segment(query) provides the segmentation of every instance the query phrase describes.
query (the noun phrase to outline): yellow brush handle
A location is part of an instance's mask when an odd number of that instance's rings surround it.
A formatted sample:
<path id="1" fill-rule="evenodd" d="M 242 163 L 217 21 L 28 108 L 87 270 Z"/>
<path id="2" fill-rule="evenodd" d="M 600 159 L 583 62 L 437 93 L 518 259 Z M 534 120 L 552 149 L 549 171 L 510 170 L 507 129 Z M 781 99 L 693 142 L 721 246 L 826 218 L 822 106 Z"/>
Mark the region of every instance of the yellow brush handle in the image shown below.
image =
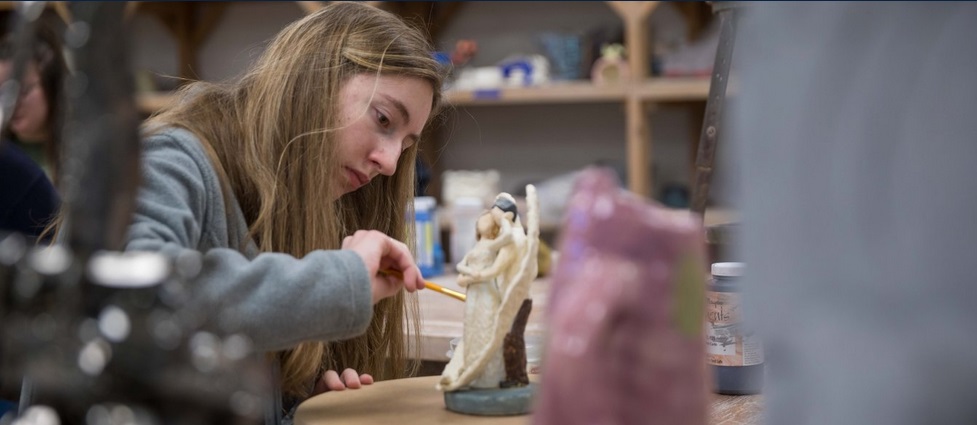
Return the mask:
<path id="1" fill-rule="evenodd" d="M 429 281 L 424 281 L 426 288 L 436 291 L 462 301 L 466 301 L 467 298 L 465 294 L 446 288 Z M 381 270 L 380 273 L 389 276 L 403 280 L 403 276 L 401 272 L 394 270 Z"/>

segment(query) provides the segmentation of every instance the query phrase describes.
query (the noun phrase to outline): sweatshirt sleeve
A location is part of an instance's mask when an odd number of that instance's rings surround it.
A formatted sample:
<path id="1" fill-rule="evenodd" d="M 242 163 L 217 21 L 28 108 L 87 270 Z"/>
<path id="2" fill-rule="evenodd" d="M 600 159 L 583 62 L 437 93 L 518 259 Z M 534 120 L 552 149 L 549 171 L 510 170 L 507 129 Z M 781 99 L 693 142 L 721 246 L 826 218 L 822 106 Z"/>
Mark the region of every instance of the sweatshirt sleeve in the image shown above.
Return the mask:
<path id="1" fill-rule="evenodd" d="M 193 306 L 207 310 L 222 330 L 242 333 L 250 337 L 258 349 L 271 351 L 288 348 L 307 340 L 337 340 L 349 338 L 364 333 L 372 316 L 370 281 L 365 265 L 356 253 L 344 250 L 314 251 L 301 258 L 279 253 L 263 253 L 251 258 L 232 248 L 212 248 L 203 252 L 201 272 L 192 282 Z M 215 245 L 203 239 L 226 237 L 228 226 L 219 184 L 211 167 L 202 154 L 173 137 L 164 134 L 151 137 L 144 143 L 143 162 L 143 180 L 126 250 L 157 251 L 174 259 L 189 251 L 198 253 L 197 246 Z"/>

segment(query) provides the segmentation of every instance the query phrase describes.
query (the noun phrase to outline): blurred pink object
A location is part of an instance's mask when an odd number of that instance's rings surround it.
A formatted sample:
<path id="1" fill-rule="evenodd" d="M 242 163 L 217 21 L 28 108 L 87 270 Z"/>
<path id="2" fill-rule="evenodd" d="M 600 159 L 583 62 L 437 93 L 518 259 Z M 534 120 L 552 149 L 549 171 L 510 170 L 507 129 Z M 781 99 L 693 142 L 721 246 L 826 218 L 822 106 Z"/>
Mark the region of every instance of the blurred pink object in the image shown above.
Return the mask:
<path id="1" fill-rule="evenodd" d="M 540 393 L 534 410 L 533 423 L 538 425 L 609 424 L 635 424 L 704 425 L 707 419 L 708 391 L 703 335 L 705 271 L 702 221 L 687 212 L 666 209 L 618 188 L 616 177 L 607 170 L 587 169 L 577 181 L 563 225 L 559 264 L 553 277 L 547 310 L 549 339 L 545 349 Z"/>
<path id="2" fill-rule="evenodd" d="M 451 61 L 454 66 L 460 66 L 465 64 L 474 57 L 478 50 L 477 42 L 474 40 L 467 39 L 457 40 L 454 49 L 451 54 Z"/>

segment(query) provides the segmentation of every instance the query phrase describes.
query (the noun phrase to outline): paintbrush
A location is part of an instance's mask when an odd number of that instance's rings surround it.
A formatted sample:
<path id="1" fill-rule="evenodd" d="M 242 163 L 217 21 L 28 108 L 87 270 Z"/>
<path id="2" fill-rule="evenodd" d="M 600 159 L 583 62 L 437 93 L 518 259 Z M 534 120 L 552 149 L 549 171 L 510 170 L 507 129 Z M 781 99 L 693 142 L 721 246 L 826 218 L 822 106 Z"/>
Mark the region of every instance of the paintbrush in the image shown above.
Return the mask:
<path id="1" fill-rule="evenodd" d="M 436 291 L 461 301 L 466 301 L 466 295 L 462 293 L 444 287 L 429 281 L 424 280 L 425 288 Z M 403 280 L 403 276 L 401 272 L 396 270 L 389 269 L 385 270 L 380 270 L 378 273 Z"/>

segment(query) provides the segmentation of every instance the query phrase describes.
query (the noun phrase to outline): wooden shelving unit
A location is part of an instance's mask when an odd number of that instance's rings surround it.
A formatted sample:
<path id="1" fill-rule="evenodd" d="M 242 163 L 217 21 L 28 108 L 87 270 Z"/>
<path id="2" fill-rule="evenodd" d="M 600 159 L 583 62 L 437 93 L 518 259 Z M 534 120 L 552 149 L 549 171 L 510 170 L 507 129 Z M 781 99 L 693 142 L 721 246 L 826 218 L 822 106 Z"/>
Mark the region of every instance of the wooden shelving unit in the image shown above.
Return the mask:
<path id="1" fill-rule="evenodd" d="M 624 25 L 625 41 L 632 79 L 616 85 L 598 86 L 588 81 L 561 83 L 536 87 L 518 88 L 507 88 L 485 91 L 449 91 L 447 98 L 453 106 L 500 106 L 518 104 L 624 103 L 627 168 L 627 185 L 630 190 L 639 195 L 650 198 L 653 185 L 651 180 L 649 162 L 653 160 L 653 142 L 647 116 L 656 103 L 679 102 L 699 102 L 707 100 L 710 84 L 709 77 L 665 78 L 652 78 L 649 71 L 647 36 L 649 17 L 660 3 L 655 1 L 606 1 L 607 5 L 617 13 Z"/>
<path id="2" fill-rule="evenodd" d="M 460 107 L 530 104 L 623 103 L 625 114 L 625 137 L 628 175 L 627 184 L 629 189 L 639 195 L 651 198 L 652 185 L 648 161 L 653 160 L 653 142 L 647 116 L 656 103 L 679 102 L 699 102 L 707 100 L 710 82 L 708 78 L 691 77 L 685 78 L 652 78 L 649 71 L 647 37 L 649 16 L 660 3 L 653 1 L 607 1 L 606 4 L 618 14 L 624 25 L 625 41 L 632 80 L 615 85 L 597 86 L 588 81 L 560 82 L 543 86 L 479 91 L 447 91 L 447 100 L 451 105 Z M 196 46 L 200 44 L 220 13 L 220 7 L 214 7 L 214 13 L 207 14 L 192 25 L 185 19 L 177 19 L 179 15 L 168 15 L 148 6 L 138 7 L 157 14 L 163 19 L 170 18 L 168 26 L 181 43 L 181 62 L 185 65 L 192 65 Z M 148 115 L 174 101 L 167 93 L 139 94 L 137 101 L 140 111 Z M 324 6 L 327 2 L 295 2 L 308 14 Z M 379 7 L 384 2 L 368 2 Z"/>
<path id="3" fill-rule="evenodd" d="M 488 91 L 449 91 L 446 96 L 450 104 L 457 106 L 482 106 L 524 104 L 623 103 L 625 107 L 625 125 L 628 177 L 627 182 L 629 189 L 642 196 L 650 197 L 652 187 L 648 162 L 653 153 L 653 143 L 647 119 L 649 104 L 665 102 L 704 101 L 708 96 L 709 80 L 704 78 L 651 78 L 648 71 L 647 46 L 648 19 L 659 3 L 655 1 L 607 1 L 607 5 L 618 14 L 624 25 L 625 39 L 632 80 L 618 85 L 598 86 L 586 81 L 558 83 L 539 87 L 521 88 L 506 88 Z M 206 40 L 228 3 L 160 2 L 131 2 L 127 7 L 127 16 L 137 13 L 149 13 L 157 16 L 178 42 L 181 73 L 183 77 L 192 79 L 198 47 Z M 138 109 L 145 114 L 150 114 L 175 101 L 166 93 L 142 93 L 137 96 Z M 325 6 L 328 2 L 295 2 L 305 13 L 311 13 Z M 65 2 L 49 2 L 48 7 L 54 8 L 67 22 L 70 18 Z M 14 2 L 0 2 L 0 9 L 14 7 Z M 385 2 L 370 1 L 370 5 L 381 6 Z"/>
<path id="4" fill-rule="evenodd" d="M 194 71 L 197 67 L 198 51 L 210 35 L 231 2 L 147 2 L 133 1 L 126 4 L 125 19 L 130 19 L 137 13 L 146 13 L 156 17 L 177 41 L 180 77 L 190 80 L 197 78 Z M 171 93 L 159 92 L 157 93 L 140 93 L 136 95 L 136 102 L 139 112 L 149 115 L 173 103 L 175 99 Z M 307 15 L 324 8 L 329 2 L 323 1 L 295 1 L 296 6 Z M 365 4 L 378 7 L 385 2 L 379 1 L 366 1 Z M 51 2 L 63 7 L 65 2 Z M 13 2 L 0 2 L 0 7 L 4 3 Z"/>

